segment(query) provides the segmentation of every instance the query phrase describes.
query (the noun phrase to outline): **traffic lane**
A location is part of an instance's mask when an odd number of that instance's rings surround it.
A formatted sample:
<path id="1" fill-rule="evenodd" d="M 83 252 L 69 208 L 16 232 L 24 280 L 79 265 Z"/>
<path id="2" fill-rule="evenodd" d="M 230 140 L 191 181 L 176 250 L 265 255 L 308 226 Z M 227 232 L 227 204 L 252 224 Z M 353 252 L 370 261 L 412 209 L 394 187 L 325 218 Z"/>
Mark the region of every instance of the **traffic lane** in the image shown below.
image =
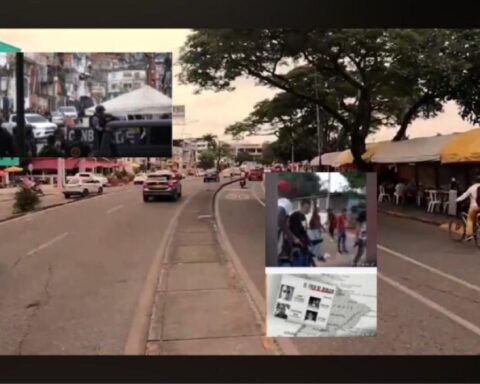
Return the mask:
<path id="1" fill-rule="evenodd" d="M 124 200 L 126 195 L 136 192 L 134 188 L 126 188 L 117 191 L 67 204 L 31 214 L 9 221 L 0 224 L 0 253 L 2 256 L 0 259 L 0 269 L 6 265 L 11 266 L 17 262 L 18 256 L 24 254 L 63 233 L 77 230 L 79 226 L 90 225 L 95 225 L 103 221 L 105 211 L 104 206 L 113 206 Z"/>
<path id="2" fill-rule="evenodd" d="M 472 242 L 466 243 L 459 243 L 451 240 L 447 231 L 443 230 L 436 226 L 420 222 L 378 213 L 378 244 L 393 250 L 432 267 L 461 278 L 475 285 L 480 285 L 480 250 Z M 379 267 L 382 267 L 383 259 L 378 259 Z"/>
<path id="3" fill-rule="evenodd" d="M 467 330 L 461 325 L 383 281 L 379 278 L 378 287 L 378 333 L 376 337 L 337 338 L 295 338 L 294 343 L 302 354 L 320 355 L 325 354 L 405 354 L 409 353 L 428 354 L 451 354 L 475 353 L 478 349 L 478 339 L 475 334 Z M 264 295 L 264 275 L 253 274 L 260 269 L 263 273 L 264 241 L 258 234 L 263 234 L 265 226 L 263 214 L 246 226 L 240 225 L 242 215 L 251 217 L 260 211 L 261 204 L 254 200 L 236 201 L 220 197 L 219 213 L 233 247 L 260 291 Z M 391 270 L 413 268 L 406 263 L 400 266 L 396 265 L 380 250 L 379 254 L 383 261 L 380 270 L 389 275 Z M 442 285 L 443 281 L 431 276 L 431 284 Z M 464 317 L 471 319 L 475 311 L 468 308 Z M 423 273 L 416 269 L 414 273 Z"/>
<path id="4" fill-rule="evenodd" d="M 294 338 L 293 342 L 301 354 L 324 355 L 376 355 L 381 354 L 404 355 L 444 355 L 479 354 L 480 340 L 477 336 L 463 327 L 388 284 L 379 277 L 378 282 L 378 323 L 377 335 L 372 337 L 308 338 Z"/>
<path id="5" fill-rule="evenodd" d="M 1 298 L 0 343 L 1 353 L 21 354 L 121 354 L 123 349 L 139 294 L 149 267 L 161 241 L 163 231 L 171 224 L 169 220 L 182 203 L 142 203 L 139 189 L 139 196 L 128 194 L 125 207 L 110 213 L 116 218 L 100 225 L 85 226 L 85 231 L 72 231 L 64 238 L 23 261 L 1 282 Z M 95 206 L 88 205 L 83 209 L 87 215 L 96 210 Z M 186 187 L 185 194 L 193 193 L 192 188 Z"/>
<path id="6" fill-rule="evenodd" d="M 252 195 L 250 190 L 251 184 L 245 189 L 239 189 L 238 184 L 234 184 L 221 191 L 218 197 L 218 213 L 225 229 L 228 239 L 239 258 L 243 266 L 248 272 L 250 277 L 258 290 L 264 295 L 265 291 L 265 213 L 264 208 Z M 242 196 L 241 200 L 235 196 Z"/>
<path id="7" fill-rule="evenodd" d="M 480 336 L 480 286 L 472 285 L 463 280 L 451 279 L 442 274 L 436 273 L 406 261 L 381 250 L 378 251 L 382 258 L 382 263 L 378 270 L 390 278 L 420 295 L 440 305 L 448 311 L 458 315 L 463 319 L 479 327 L 478 331 Z"/>

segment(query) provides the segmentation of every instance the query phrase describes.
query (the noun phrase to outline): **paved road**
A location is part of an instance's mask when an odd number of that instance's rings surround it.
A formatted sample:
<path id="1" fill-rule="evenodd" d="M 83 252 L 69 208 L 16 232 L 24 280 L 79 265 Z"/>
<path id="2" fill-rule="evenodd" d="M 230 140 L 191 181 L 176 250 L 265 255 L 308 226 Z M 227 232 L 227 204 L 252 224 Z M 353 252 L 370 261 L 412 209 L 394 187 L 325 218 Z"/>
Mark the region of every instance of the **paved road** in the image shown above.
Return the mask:
<path id="1" fill-rule="evenodd" d="M 446 232 L 432 225 L 379 214 L 378 223 L 378 243 L 384 247 L 379 249 L 378 310 L 378 333 L 377 337 L 363 338 L 294 339 L 294 343 L 301 354 L 480 354 L 480 266 L 480 251 L 472 244 L 457 244 L 450 241 Z M 264 295 L 264 246 L 265 214 L 262 206 L 254 195 L 263 192 L 257 183 L 251 183 L 248 191 L 224 191 L 219 198 L 219 214 L 231 243 L 257 289 Z M 249 196 L 234 198 L 235 193 Z"/>
<path id="2" fill-rule="evenodd" d="M 127 187 L 120 191 L 32 214 L 0 225 L 0 354 L 122 354 L 129 329 L 148 270 L 161 242 L 164 231 L 170 224 L 170 218 L 186 199 L 176 202 L 142 203 L 140 187 Z M 199 188 L 199 183 L 193 179 L 184 182 L 184 195 L 187 196 Z"/>

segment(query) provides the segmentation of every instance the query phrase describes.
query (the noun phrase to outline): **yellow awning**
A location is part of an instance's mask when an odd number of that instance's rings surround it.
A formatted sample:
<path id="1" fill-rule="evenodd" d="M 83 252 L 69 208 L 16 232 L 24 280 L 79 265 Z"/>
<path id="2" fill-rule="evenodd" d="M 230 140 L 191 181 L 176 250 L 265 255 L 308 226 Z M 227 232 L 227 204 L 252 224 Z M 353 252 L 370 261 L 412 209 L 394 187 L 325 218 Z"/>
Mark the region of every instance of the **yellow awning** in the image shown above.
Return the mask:
<path id="1" fill-rule="evenodd" d="M 368 162 L 373 156 L 376 152 L 381 146 L 383 144 L 387 142 L 379 142 L 377 143 L 366 143 L 366 152 L 362 155 L 362 159 Z M 341 152 L 336 159 L 336 163 L 340 166 L 354 163 L 353 162 L 353 156 L 350 149 L 348 149 Z"/>
<path id="2" fill-rule="evenodd" d="M 440 159 L 442 163 L 478 162 L 480 162 L 480 129 L 475 129 L 458 134 L 447 144 L 443 147 L 440 153 Z"/>
<path id="3" fill-rule="evenodd" d="M 11 166 L 13 167 L 9 167 L 5 169 L 4 170 L 4 171 L 10 173 L 14 173 L 23 172 L 23 169 L 15 166 Z"/>

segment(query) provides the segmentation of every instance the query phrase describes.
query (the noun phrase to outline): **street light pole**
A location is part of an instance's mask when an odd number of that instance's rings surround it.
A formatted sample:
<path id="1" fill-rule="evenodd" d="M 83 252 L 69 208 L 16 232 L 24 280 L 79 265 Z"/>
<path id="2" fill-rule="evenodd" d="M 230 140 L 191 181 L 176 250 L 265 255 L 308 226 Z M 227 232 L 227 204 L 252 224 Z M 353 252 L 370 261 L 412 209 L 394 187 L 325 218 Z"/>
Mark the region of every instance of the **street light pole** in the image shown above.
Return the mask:
<path id="1" fill-rule="evenodd" d="M 320 166 L 322 150 L 321 128 L 320 121 L 320 108 L 317 102 L 316 105 L 316 114 L 317 136 L 317 150 L 319 161 L 319 166 Z M 318 89 L 317 72 L 315 67 L 314 69 L 314 80 L 315 96 L 317 100 L 318 98 Z"/>
<path id="2" fill-rule="evenodd" d="M 16 125 L 16 135 L 17 149 L 19 157 L 26 157 L 25 128 L 25 107 L 24 72 L 24 54 L 19 52 L 20 53 L 16 53 L 16 116 L 17 120 Z"/>

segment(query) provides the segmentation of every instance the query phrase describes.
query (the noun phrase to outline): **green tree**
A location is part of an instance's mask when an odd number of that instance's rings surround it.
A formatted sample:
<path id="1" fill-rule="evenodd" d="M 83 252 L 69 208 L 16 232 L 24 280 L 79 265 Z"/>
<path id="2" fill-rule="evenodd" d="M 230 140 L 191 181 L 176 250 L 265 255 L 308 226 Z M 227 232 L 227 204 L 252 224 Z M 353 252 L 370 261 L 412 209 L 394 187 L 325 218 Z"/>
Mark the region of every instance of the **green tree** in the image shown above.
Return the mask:
<path id="1" fill-rule="evenodd" d="M 243 151 L 239 151 L 235 159 L 236 162 L 240 165 L 245 162 L 253 161 L 253 157 L 250 153 Z"/>
<path id="2" fill-rule="evenodd" d="M 216 156 L 215 158 L 215 153 L 210 150 L 205 150 L 200 153 L 199 156 L 198 166 L 203 169 L 210 169 L 214 167 L 215 166 L 215 162 Z"/>
<path id="3" fill-rule="evenodd" d="M 275 157 L 275 153 L 273 149 L 273 143 L 264 143 L 262 146 L 262 152 L 261 163 L 265 165 L 271 164 L 277 160 L 279 159 Z"/>
<path id="4" fill-rule="evenodd" d="M 419 116 L 430 117 L 441 111 L 442 103 L 447 100 L 457 100 L 462 108 L 462 116 L 474 121 L 480 109 L 480 103 L 475 96 L 479 83 L 479 32 L 455 30 L 382 30 L 378 29 L 318 30 L 256 29 L 252 30 L 200 30 L 189 36 L 180 56 L 182 71 L 180 78 L 182 82 L 194 84 L 201 90 L 233 90 L 233 81 L 241 76 L 253 77 L 260 84 L 281 90 L 313 105 L 318 105 L 322 112 L 328 114 L 348 137 L 355 164 L 359 170 L 368 168 L 362 157 L 367 136 L 377 124 L 398 127 L 397 139 L 403 138 L 410 123 Z"/>
<path id="5" fill-rule="evenodd" d="M 346 178 L 350 189 L 361 189 L 366 187 L 366 173 L 360 172 L 345 172 L 341 174 Z"/>

